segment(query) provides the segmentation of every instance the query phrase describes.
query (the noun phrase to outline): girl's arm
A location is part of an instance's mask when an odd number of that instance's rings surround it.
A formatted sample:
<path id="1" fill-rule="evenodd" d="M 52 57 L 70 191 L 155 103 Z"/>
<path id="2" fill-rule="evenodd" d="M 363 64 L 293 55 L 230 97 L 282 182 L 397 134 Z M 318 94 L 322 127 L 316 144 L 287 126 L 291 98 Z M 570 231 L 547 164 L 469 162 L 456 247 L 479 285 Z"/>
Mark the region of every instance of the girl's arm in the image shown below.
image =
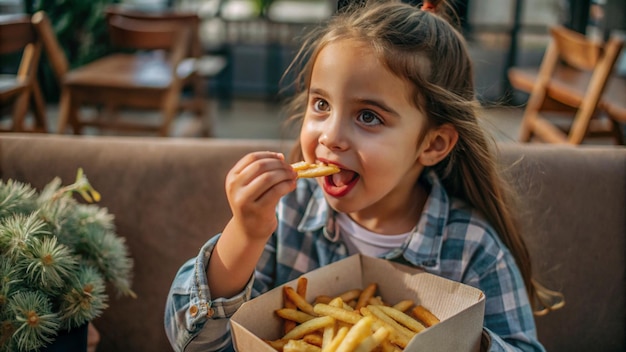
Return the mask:
<path id="1" fill-rule="evenodd" d="M 509 252 L 505 251 L 501 253 L 483 274 L 478 278 L 478 282 L 469 284 L 479 287 L 485 293 L 486 301 L 485 312 L 484 331 L 489 334 L 490 344 L 488 351 L 545 351 L 537 338 L 533 314 L 522 278 L 518 268 Z M 482 346 L 482 350 L 487 346 Z"/>
<path id="2" fill-rule="evenodd" d="M 270 152 L 255 152 L 245 156 L 231 169 L 226 178 L 226 193 L 233 216 L 226 226 L 213 251 L 208 266 L 207 273 L 208 283 L 212 297 L 230 297 L 242 291 L 251 278 L 257 263 L 264 249 L 265 244 L 278 225 L 275 210 L 280 198 L 295 189 L 297 174 L 285 160 L 282 154 Z"/>

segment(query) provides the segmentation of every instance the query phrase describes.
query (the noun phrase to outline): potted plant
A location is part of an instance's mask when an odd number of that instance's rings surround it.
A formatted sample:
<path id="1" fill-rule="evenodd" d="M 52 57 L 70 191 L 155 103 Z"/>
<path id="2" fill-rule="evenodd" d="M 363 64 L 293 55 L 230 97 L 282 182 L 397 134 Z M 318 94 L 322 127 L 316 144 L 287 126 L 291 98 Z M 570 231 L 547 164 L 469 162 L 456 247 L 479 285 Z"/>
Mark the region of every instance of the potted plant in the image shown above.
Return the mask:
<path id="1" fill-rule="evenodd" d="M 116 234 L 112 215 L 105 208 L 81 202 L 72 195 L 78 194 L 88 203 L 99 201 L 100 195 L 90 184 L 80 168 L 75 183 L 63 187 L 59 178 L 55 178 L 39 192 L 30 185 L 12 180 L 0 181 L 0 351 L 26 351 L 46 349 L 53 345 L 59 336 L 71 330 L 86 326 L 107 308 L 106 284 L 110 284 L 119 294 L 136 297 L 130 286 L 133 263 L 124 239 Z"/>

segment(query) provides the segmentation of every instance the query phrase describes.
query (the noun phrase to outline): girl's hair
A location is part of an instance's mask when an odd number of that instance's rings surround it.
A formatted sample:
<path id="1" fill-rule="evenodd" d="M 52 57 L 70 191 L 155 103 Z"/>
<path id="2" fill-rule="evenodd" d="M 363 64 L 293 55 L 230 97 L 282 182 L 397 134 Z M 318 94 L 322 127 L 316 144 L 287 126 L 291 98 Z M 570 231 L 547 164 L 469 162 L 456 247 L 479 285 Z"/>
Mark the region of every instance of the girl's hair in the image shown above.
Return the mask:
<path id="1" fill-rule="evenodd" d="M 562 299 L 557 298 L 557 304 L 552 303 L 560 294 L 546 289 L 532 279 L 530 255 L 522 238 L 511 204 L 515 199 L 511 188 L 498 173 L 492 140 L 488 139 L 477 120 L 477 109 L 479 105 L 475 99 L 472 64 L 463 36 L 446 20 L 450 17 L 449 6 L 445 0 L 430 0 L 427 11 L 400 2 L 376 0 L 346 8 L 329 20 L 327 24 L 318 28 L 306 38 L 288 72 L 297 66 L 301 68 L 294 82 L 296 92 L 288 106 L 290 120 L 301 120 L 306 110 L 311 72 L 316 56 L 329 43 L 346 39 L 357 40 L 367 44 L 373 49 L 383 65 L 397 76 L 409 81 L 413 88 L 411 102 L 427 116 L 427 129 L 447 124 L 453 125 L 458 132 L 458 141 L 448 156 L 432 168 L 437 174 L 450 195 L 465 200 L 484 215 L 500 236 L 513 255 L 520 270 L 529 296 L 534 306 L 544 309 L 562 305 Z M 300 146 L 298 142 L 292 154 L 294 160 L 301 158 Z"/>

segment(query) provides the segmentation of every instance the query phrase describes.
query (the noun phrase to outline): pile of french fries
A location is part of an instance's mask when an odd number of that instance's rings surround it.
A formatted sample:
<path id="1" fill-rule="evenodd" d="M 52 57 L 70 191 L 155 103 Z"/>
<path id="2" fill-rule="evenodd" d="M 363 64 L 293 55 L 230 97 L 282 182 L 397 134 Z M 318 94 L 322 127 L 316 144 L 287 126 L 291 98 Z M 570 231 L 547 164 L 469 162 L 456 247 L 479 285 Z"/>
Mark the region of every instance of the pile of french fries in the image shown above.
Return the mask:
<path id="1" fill-rule="evenodd" d="M 296 289 L 284 285 L 284 307 L 274 312 L 283 319 L 284 336 L 276 340 L 264 340 L 276 350 L 284 352 L 333 352 L 402 351 L 414 335 L 439 322 L 438 318 L 421 305 L 415 305 L 412 300 L 404 300 L 392 305 L 386 304 L 377 293 L 377 283 L 372 283 L 363 289 L 353 289 L 335 297 L 318 296 L 312 304 L 306 301 L 307 278 L 299 277 Z"/>

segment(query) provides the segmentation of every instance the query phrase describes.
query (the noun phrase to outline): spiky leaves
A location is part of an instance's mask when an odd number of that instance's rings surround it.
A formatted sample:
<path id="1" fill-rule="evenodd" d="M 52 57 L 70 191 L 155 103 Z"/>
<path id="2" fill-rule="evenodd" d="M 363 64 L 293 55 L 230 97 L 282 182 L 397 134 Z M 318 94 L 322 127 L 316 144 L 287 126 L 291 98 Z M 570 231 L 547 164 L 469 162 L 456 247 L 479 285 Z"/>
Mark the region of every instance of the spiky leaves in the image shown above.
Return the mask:
<path id="1" fill-rule="evenodd" d="M 78 264 L 78 260 L 68 247 L 57 243 L 56 237 L 47 237 L 42 239 L 35 238 L 30 242 L 25 255 L 18 263 L 18 270 L 22 271 L 24 276 L 31 286 L 36 287 L 45 292 L 51 295 L 56 295 L 60 294 L 68 279 L 72 277 Z"/>
<path id="2" fill-rule="evenodd" d="M 35 198 L 36 190 L 29 185 L 11 180 L 8 180 L 6 183 L 0 179 L 0 219 L 11 214 L 27 214 L 36 209 Z"/>
<path id="3" fill-rule="evenodd" d="M 106 282 L 111 283 L 120 293 L 134 297 L 130 284 L 133 264 L 123 238 L 116 236 L 112 215 L 106 209 L 94 205 L 82 204 L 72 195 L 77 192 L 89 202 L 100 199 L 100 195 L 91 186 L 80 169 L 75 183 L 64 187 L 58 177 L 50 182 L 39 194 L 28 185 L 10 181 L 0 183 L 0 352 L 31 350 L 47 345 L 54 337 L 59 329 L 69 329 L 77 327 L 98 317 L 107 306 Z"/>
<path id="4" fill-rule="evenodd" d="M 99 316 L 108 306 L 106 302 L 107 296 L 105 293 L 105 282 L 95 267 L 81 266 L 75 280 L 68 288 L 67 292 L 63 295 L 59 311 L 63 322 L 63 329 L 69 329 L 78 327 L 90 321 Z"/>
<path id="5" fill-rule="evenodd" d="M 52 341 L 60 326 L 60 321 L 57 314 L 53 312 L 52 307 L 46 296 L 39 292 L 34 292 L 18 292 L 11 297 L 7 305 L 9 316 L 15 329 L 12 335 L 12 339 L 18 350 L 26 351 L 39 349 Z"/>
<path id="6" fill-rule="evenodd" d="M 37 239 L 50 233 L 46 229 L 46 224 L 38 215 L 36 211 L 29 215 L 21 214 L 13 214 L 9 215 L 5 218 L 0 218 L 0 253 L 13 259 L 14 261 L 25 256 L 25 253 L 30 244 Z"/>

